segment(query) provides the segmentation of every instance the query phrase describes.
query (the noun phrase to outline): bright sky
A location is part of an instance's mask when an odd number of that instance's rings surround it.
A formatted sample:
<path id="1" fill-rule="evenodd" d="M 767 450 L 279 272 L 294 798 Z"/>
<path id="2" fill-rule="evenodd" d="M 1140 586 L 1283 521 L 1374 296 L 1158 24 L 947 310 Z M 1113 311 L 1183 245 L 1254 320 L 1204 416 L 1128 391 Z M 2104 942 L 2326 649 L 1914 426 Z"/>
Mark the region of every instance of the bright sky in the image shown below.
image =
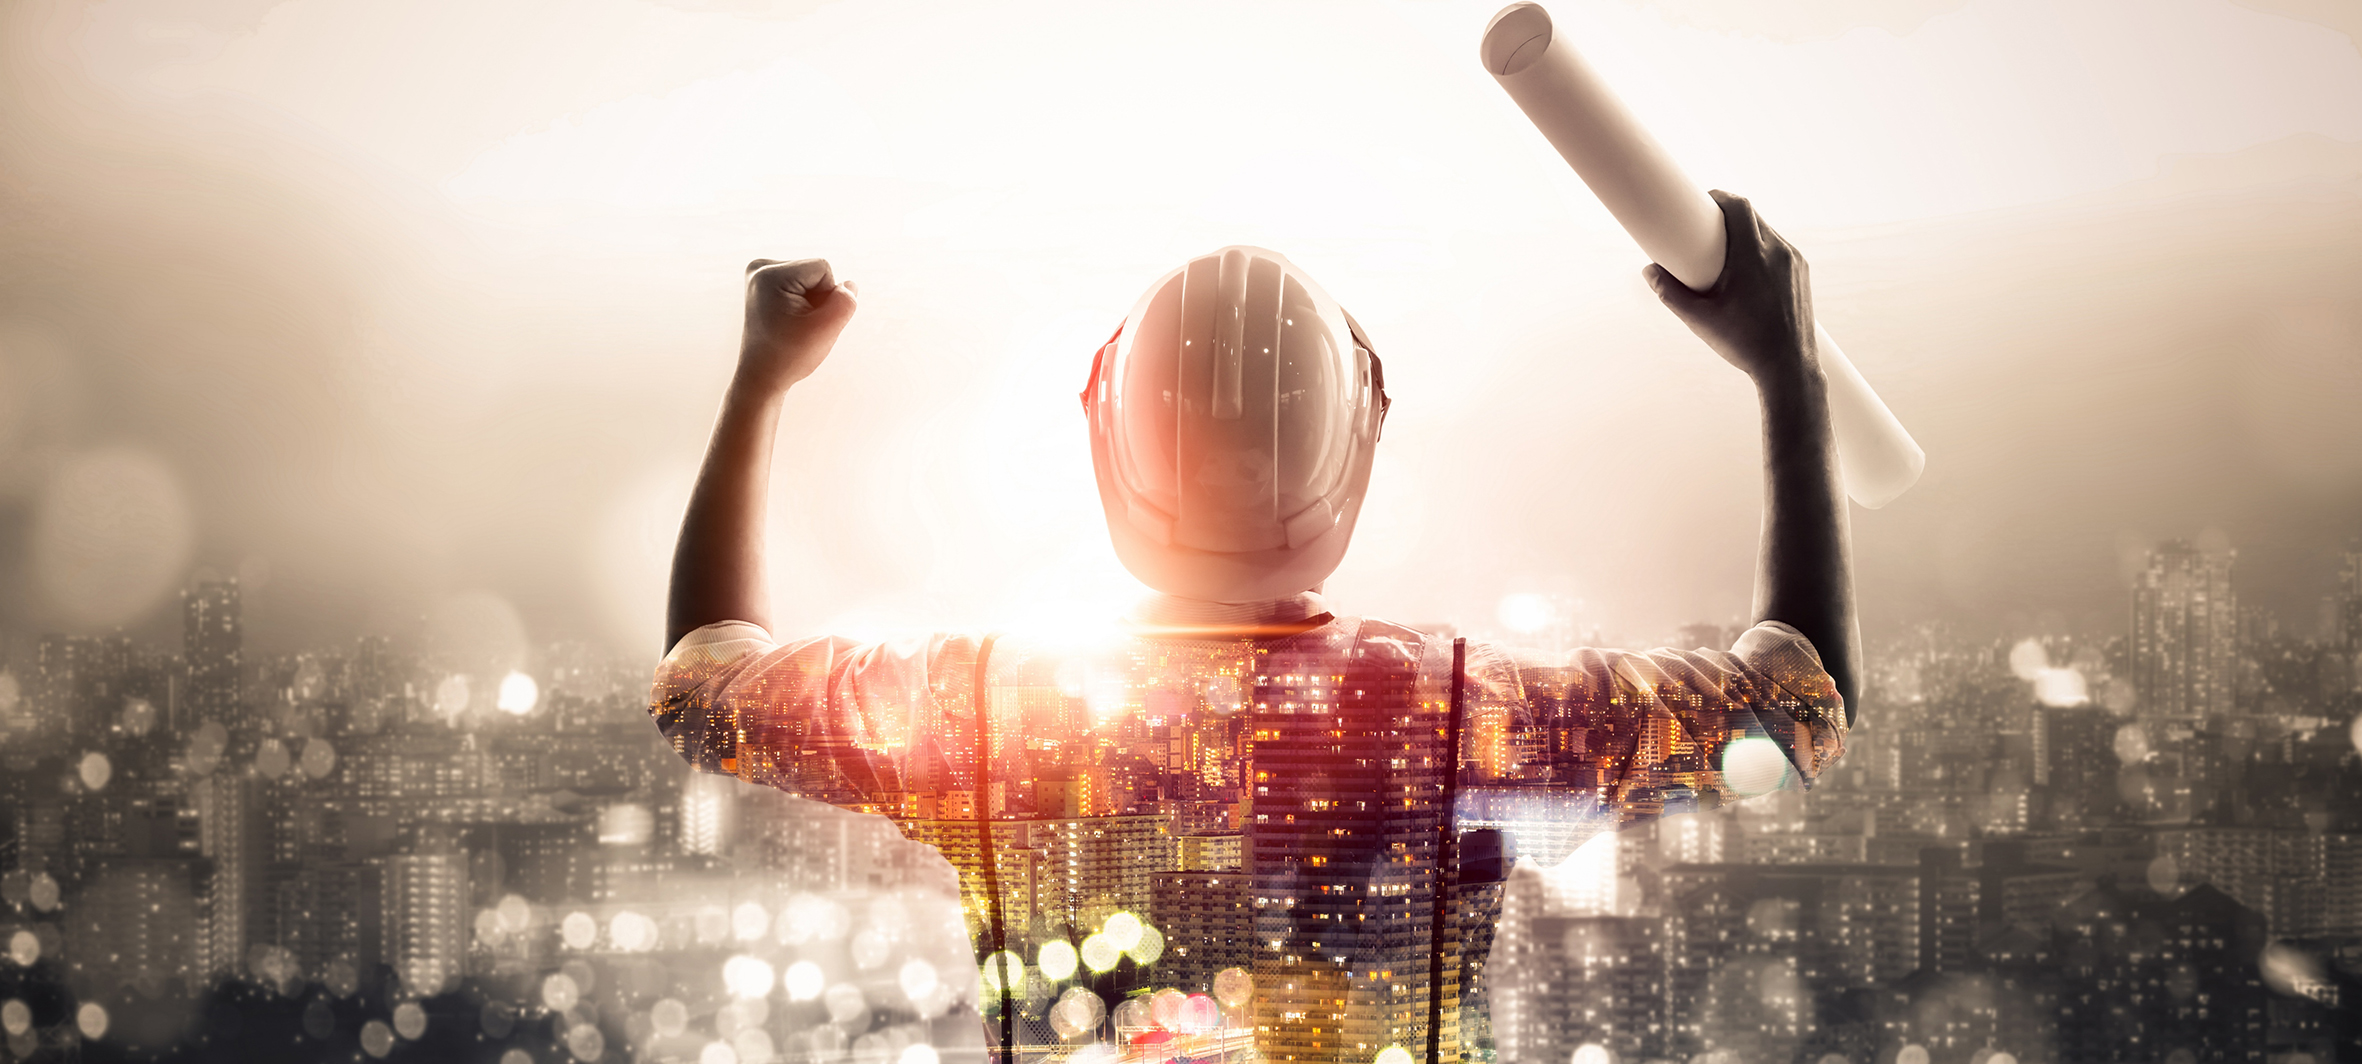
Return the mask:
<path id="1" fill-rule="evenodd" d="M 1735 454 L 1753 437 L 1743 387 L 1678 333 L 1634 281 L 1642 260 L 1475 61 L 1492 1 L 1379 3 L 656 3 L 639 0 L 253 0 L 202 7 L 156 0 L 42 8 L 49 56 L 152 114 L 227 114 L 331 154 L 441 228 L 412 240 L 433 279 L 390 280 L 361 331 L 391 350 L 363 402 L 405 439 L 440 438 L 552 368 L 643 402 L 660 454 L 610 474 L 579 561 L 620 632 L 648 626 L 684 480 L 728 354 L 735 265 L 752 256 L 826 255 L 864 284 L 864 315 L 815 389 L 832 389 L 788 443 L 827 466 L 788 486 L 782 544 L 830 556 L 835 569 L 780 578 L 826 620 L 969 620 L 1129 590 L 1103 541 L 1072 398 L 1088 351 L 1152 278 L 1189 256 L 1228 242 L 1272 245 L 1311 270 L 1371 328 L 1401 395 L 1361 539 L 1333 589 L 1423 619 L 1532 589 L 1621 611 L 1631 596 L 1595 562 L 1513 561 L 1453 600 L 1402 594 L 1397 566 L 1427 563 L 1459 512 L 1424 501 L 1451 492 L 1465 437 L 1540 358 L 1581 359 L 1587 389 L 1684 387 Z M 1933 0 L 1878 8 L 1883 23 L 1845 30 L 1858 3 L 1560 0 L 1555 20 L 1701 183 L 1742 190 L 1799 241 L 2085 196 L 2155 175 L 2167 156 L 2237 151 L 2300 134 L 2362 142 L 2362 54 L 2345 31 L 2220 0 Z M 1744 608 L 1746 553 L 1714 570 L 1725 590 L 1676 592 L 1667 617 L 1716 617 Z M 448 312 L 419 310 L 428 290 L 482 297 Z M 1749 525 L 1751 498 L 1707 516 Z M 456 444 L 435 476 L 469 477 Z M 1881 354 L 1846 345 L 1876 384 Z M 424 413 L 397 397 L 439 395 Z"/>

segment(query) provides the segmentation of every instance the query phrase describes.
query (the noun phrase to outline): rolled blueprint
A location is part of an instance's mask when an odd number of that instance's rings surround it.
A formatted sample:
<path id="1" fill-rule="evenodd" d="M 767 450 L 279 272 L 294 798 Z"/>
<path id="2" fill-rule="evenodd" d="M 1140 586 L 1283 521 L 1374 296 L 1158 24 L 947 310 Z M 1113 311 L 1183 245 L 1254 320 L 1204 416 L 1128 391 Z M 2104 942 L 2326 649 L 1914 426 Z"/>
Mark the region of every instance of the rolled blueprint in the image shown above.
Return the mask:
<path id="1" fill-rule="evenodd" d="M 1726 246 L 1723 214 L 1634 118 L 1568 42 L 1554 40 L 1550 17 L 1540 5 L 1523 1 L 1502 9 L 1488 26 L 1480 50 L 1485 67 L 1652 260 L 1693 290 L 1710 289 L 1722 271 Z M 1924 468 L 1925 454 L 1829 335 L 1815 323 L 1818 352 L 1827 382 L 1831 418 L 1846 490 L 1855 501 L 1868 508 L 1882 507 L 1911 486 Z"/>

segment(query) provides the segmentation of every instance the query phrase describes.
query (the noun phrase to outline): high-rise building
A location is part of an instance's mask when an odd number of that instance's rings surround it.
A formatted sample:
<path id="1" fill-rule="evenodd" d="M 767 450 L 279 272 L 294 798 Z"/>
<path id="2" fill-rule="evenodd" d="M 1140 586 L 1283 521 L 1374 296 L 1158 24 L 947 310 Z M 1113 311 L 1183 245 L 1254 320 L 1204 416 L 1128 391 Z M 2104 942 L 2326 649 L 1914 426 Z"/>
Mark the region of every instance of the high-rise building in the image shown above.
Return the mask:
<path id="1" fill-rule="evenodd" d="M 2116 785 L 2114 742 L 2118 730 L 2128 722 L 2099 706 L 2068 707 L 2036 707 L 2033 718 L 2033 781 L 2042 801 L 2037 820 L 2046 827 L 2061 830 L 2096 828 L 2111 822 L 2119 803 Z"/>
<path id="2" fill-rule="evenodd" d="M 200 583 L 182 593 L 183 653 L 189 677 L 188 701 L 196 719 L 229 722 L 237 715 L 241 702 L 242 648 L 241 596 L 236 579 Z"/>
<path id="3" fill-rule="evenodd" d="M 1460 962 L 1458 938 L 1434 944 L 1437 909 L 1449 907 L 1437 823 L 1450 758 L 1443 746 L 1447 705 L 1419 698 L 1411 669 L 1357 656 L 1342 666 L 1327 654 L 1272 651 L 1257 662 L 1250 704 L 1271 707 L 1257 717 L 1247 862 L 1253 892 L 1254 946 L 1260 955 L 1255 1020 L 1262 1051 L 1270 1060 L 1341 1060 L 1372 1057 L 1390 1045 L 1446 1060 L 1459 1058 Z M 1378 797 L 1336 777 L 1392 763 L 1399 790 Z M 1442 1030 L 1429 1032 L 1427 1018 L 1437 1004 Z"/>
<path id="4" fill-rule="evenodd" d="M 719 855 L 733 839 L 735 795 L 736 782 L 716 775 L 697 774 L 689 778 L 684 785 L 681 798 L 678 839 L 682 852 L 699 855 Z"/>
<path id="5" fill-rule="evenodd" d="M 2353 670 L 2353 666 L 2362 661 L 2362 539 L 2351 540 L 2341 555 L 2340 566 L 2330 598 L 2332 608 L 2331 631 L 2327 633 L 2329 642 L 2342 653 L 2349 667 L 2348 680 L 2352 681 L 2362 677 L 2362 671 Z"/>
<path id="6" fill-rule="evenodd" d="M 1659 1054 L 1666 1037 L 1665 956 L 1659 940 L 1660 920 L 1640 917 L 1568 915 L 1551 910 L 1541 878 L 1528 873 L 1510 878 L 1486 981 L 1494 1058 L 1506 1064 L 1561 1064 L 1583 1044 L 1596 1044 L 1628 1060 Z"/>
<path id="7" fill-rule="evenodd" d="M 197 975 L 201 938 L 196 889 L 198 860 L 187 857 L 110 857 L 93 866 L 87 887 L 77 896 L 69 914 L 69 936 L 74 945 L 69 957 L 72 970 L 91 986 L 109 988 L 131 983 L 160 991 L 163 980 L 189 980 Z"/>
<path id="8" fill-rule="evenodd" d="M 70 743 L 88 741 L 106 726 L 127 695 L 132 653 L 128 637 L 78 637 L 53 634 L 42 637 L 37 652 L 34 698 L 38 734 Z"/>
<path id="9" fill-rule="evenodd" d="M 2204 1061 L 2264 1062 L 2274 1005 L 2258 962 L 2271 938 L 2263 918 L 2225 893 L 2203 885 L 2169 900 L 2144 889 L 2105 883 L 2062 906 L 2052 917 L 2054 969 L 2075 992 L 2059 995 L 2055 1043 L 2047 1060 L 2125 1060 L 2125 1046 L 2153 1047 L 2172 1056 Z"/>
<path id="10" fill-rule="evenodd" d="M 2209 553 L 2182 541 L 2167 541 L 2152 551 L 2134 589 L 2131 646 L 2133 680 L 2140 714 L 2145 717 L 2220 717 L 2232 712 L 2237 610 L 2231 578 L 2235 552 Z"/>
<path id="11" fill-rule="evenodd" d="M 364 931 L 370 899 L 376 895 L 373 868 L 332 848 L 322 847 L 308 851 L 300 862 L 281 867 L 273 885 L 273 921 L 276 943 L 292 952 L 298 970 L 315 979 L 337 961 L 356 965 L 371 953 Z"/>
<path id="12" fill-rule="evenodd" d="M 470 926 L 467 905 L 467 855 L 450 845 L 429 841 L 417 852 L 374 857 L 368 862 L 378 876 L 378 911 L 380 958 L 393 969 L 406 993 L 430 995 L 448 987 L 462 972 Z"/>
<path id="13" fill-rule="evenodd" d="M 1150 919 L 1165 935 L 1165 951 L 1158 964 L 1157 981 L 1193 992 L 1206 992 L 1214 976 L 1227 968 L 1252 966 L 1253 917 L 1247 876 L 1235 870 L 1158 871 L 1153 875 Z"/>
<path id="14" fill-rule="evenodd" d="M 2183 883 L 2211 885 L 2263 917 L 2270 935 L 2291 938 L 2362 933 L 2362 926 L 2355 925 L 2354 881 L 2333 874 L 2362 865 L 2362 835 L 2236 827 L 2192 827 L 2157 831 L 2155 836 L 2158 858 L 2169 859 Z"/>
<path id="15" fill-rule="evenodd" d="M 201 966 L 207 976 L 235 972 L 245 959 L 247 948 L 267 918 L 265 881 L 268 858 L 268 833 L 259 780 L 252 776 L 225 769 L 191 783 L 198 824 L 199 853 L 210 863 L 200 904 L 204 926 Z"/>

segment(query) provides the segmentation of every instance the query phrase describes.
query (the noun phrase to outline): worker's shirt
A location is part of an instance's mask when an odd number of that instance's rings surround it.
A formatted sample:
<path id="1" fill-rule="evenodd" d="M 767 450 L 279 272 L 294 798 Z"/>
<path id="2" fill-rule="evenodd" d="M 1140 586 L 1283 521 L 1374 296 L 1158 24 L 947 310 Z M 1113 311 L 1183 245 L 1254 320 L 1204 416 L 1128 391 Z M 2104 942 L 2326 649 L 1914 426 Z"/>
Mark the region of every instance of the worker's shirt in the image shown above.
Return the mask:
<path id="1" fill-rule="evenodd" d="M 650 702 L 660 730 L 695 767 L 895 820 L 909 837 L 936 845 L 961 873 L 964 906 L 979 959 L 1006 951 L 1026 967 L 987 963 L 981 1003 L 990 1037 L 1029 1048 L 1107 1040 L 1138 1056 L 1167 1039 L 1198 1039 L 1185 1057 L 1256 1048 L 1269 1060 L 1369 1062 L 1391 1045 L 1418 1059 L 1458 1060 L 1464 1004 L 1480 1020 L 1481 970 L 1496 907 L 1500 839 L 1462 833 L 1500 828 L 1525 856 L 1550 864 L 1596 831 L 1811 781 L 1842 752 L 1846 715 L 1813 646 L 1792 628 L 1770 621 L 1747 630 L 1730 650 L 1521 652 L 1367 619 L 1331 619 L 1295 633 L 1249 639 L 1135 630 L 1090 647 L 961 634 L 874 644 L 821 636 L 781 643 L 757 626 L 728 622 L 693 631 L 660 664 Z M 1114 965 L 1113 978 L 1220 998 L 1150 1023 L 1150 1009 L 1059 1011 L 1066 983 Z M 1146 919 L 1146 933 L 1107 919 L 1120 910 Z M 1059 945 L 1080 946 L 1079 972 Z"/>

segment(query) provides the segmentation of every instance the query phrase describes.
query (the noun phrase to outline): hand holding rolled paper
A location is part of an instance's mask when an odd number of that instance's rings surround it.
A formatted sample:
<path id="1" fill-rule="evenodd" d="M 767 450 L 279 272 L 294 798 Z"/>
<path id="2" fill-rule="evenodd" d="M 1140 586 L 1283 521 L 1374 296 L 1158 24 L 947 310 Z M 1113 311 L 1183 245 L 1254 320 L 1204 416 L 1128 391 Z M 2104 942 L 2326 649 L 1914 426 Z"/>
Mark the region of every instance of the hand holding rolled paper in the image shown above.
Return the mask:
<path id="1" fill-rule="evenodd" d="M 1687 177 L 1568 43 L 1554 39 L 1551 19 L 1540 5 L 1522 1 L 1501 10 L 1487 27 L 1480 53 L 1486 68 L 1653 261 L 1686 286 L 1700 292 L 1713 288 L 1724 267 L 1726 243 L 1724 212 Z M 1924 453 L 1837 345 L 1816 323 L 1813 327 L 1847 494 L 1865 507 L 1879 508 L 1912 486 L 1925 466 Z"/>

